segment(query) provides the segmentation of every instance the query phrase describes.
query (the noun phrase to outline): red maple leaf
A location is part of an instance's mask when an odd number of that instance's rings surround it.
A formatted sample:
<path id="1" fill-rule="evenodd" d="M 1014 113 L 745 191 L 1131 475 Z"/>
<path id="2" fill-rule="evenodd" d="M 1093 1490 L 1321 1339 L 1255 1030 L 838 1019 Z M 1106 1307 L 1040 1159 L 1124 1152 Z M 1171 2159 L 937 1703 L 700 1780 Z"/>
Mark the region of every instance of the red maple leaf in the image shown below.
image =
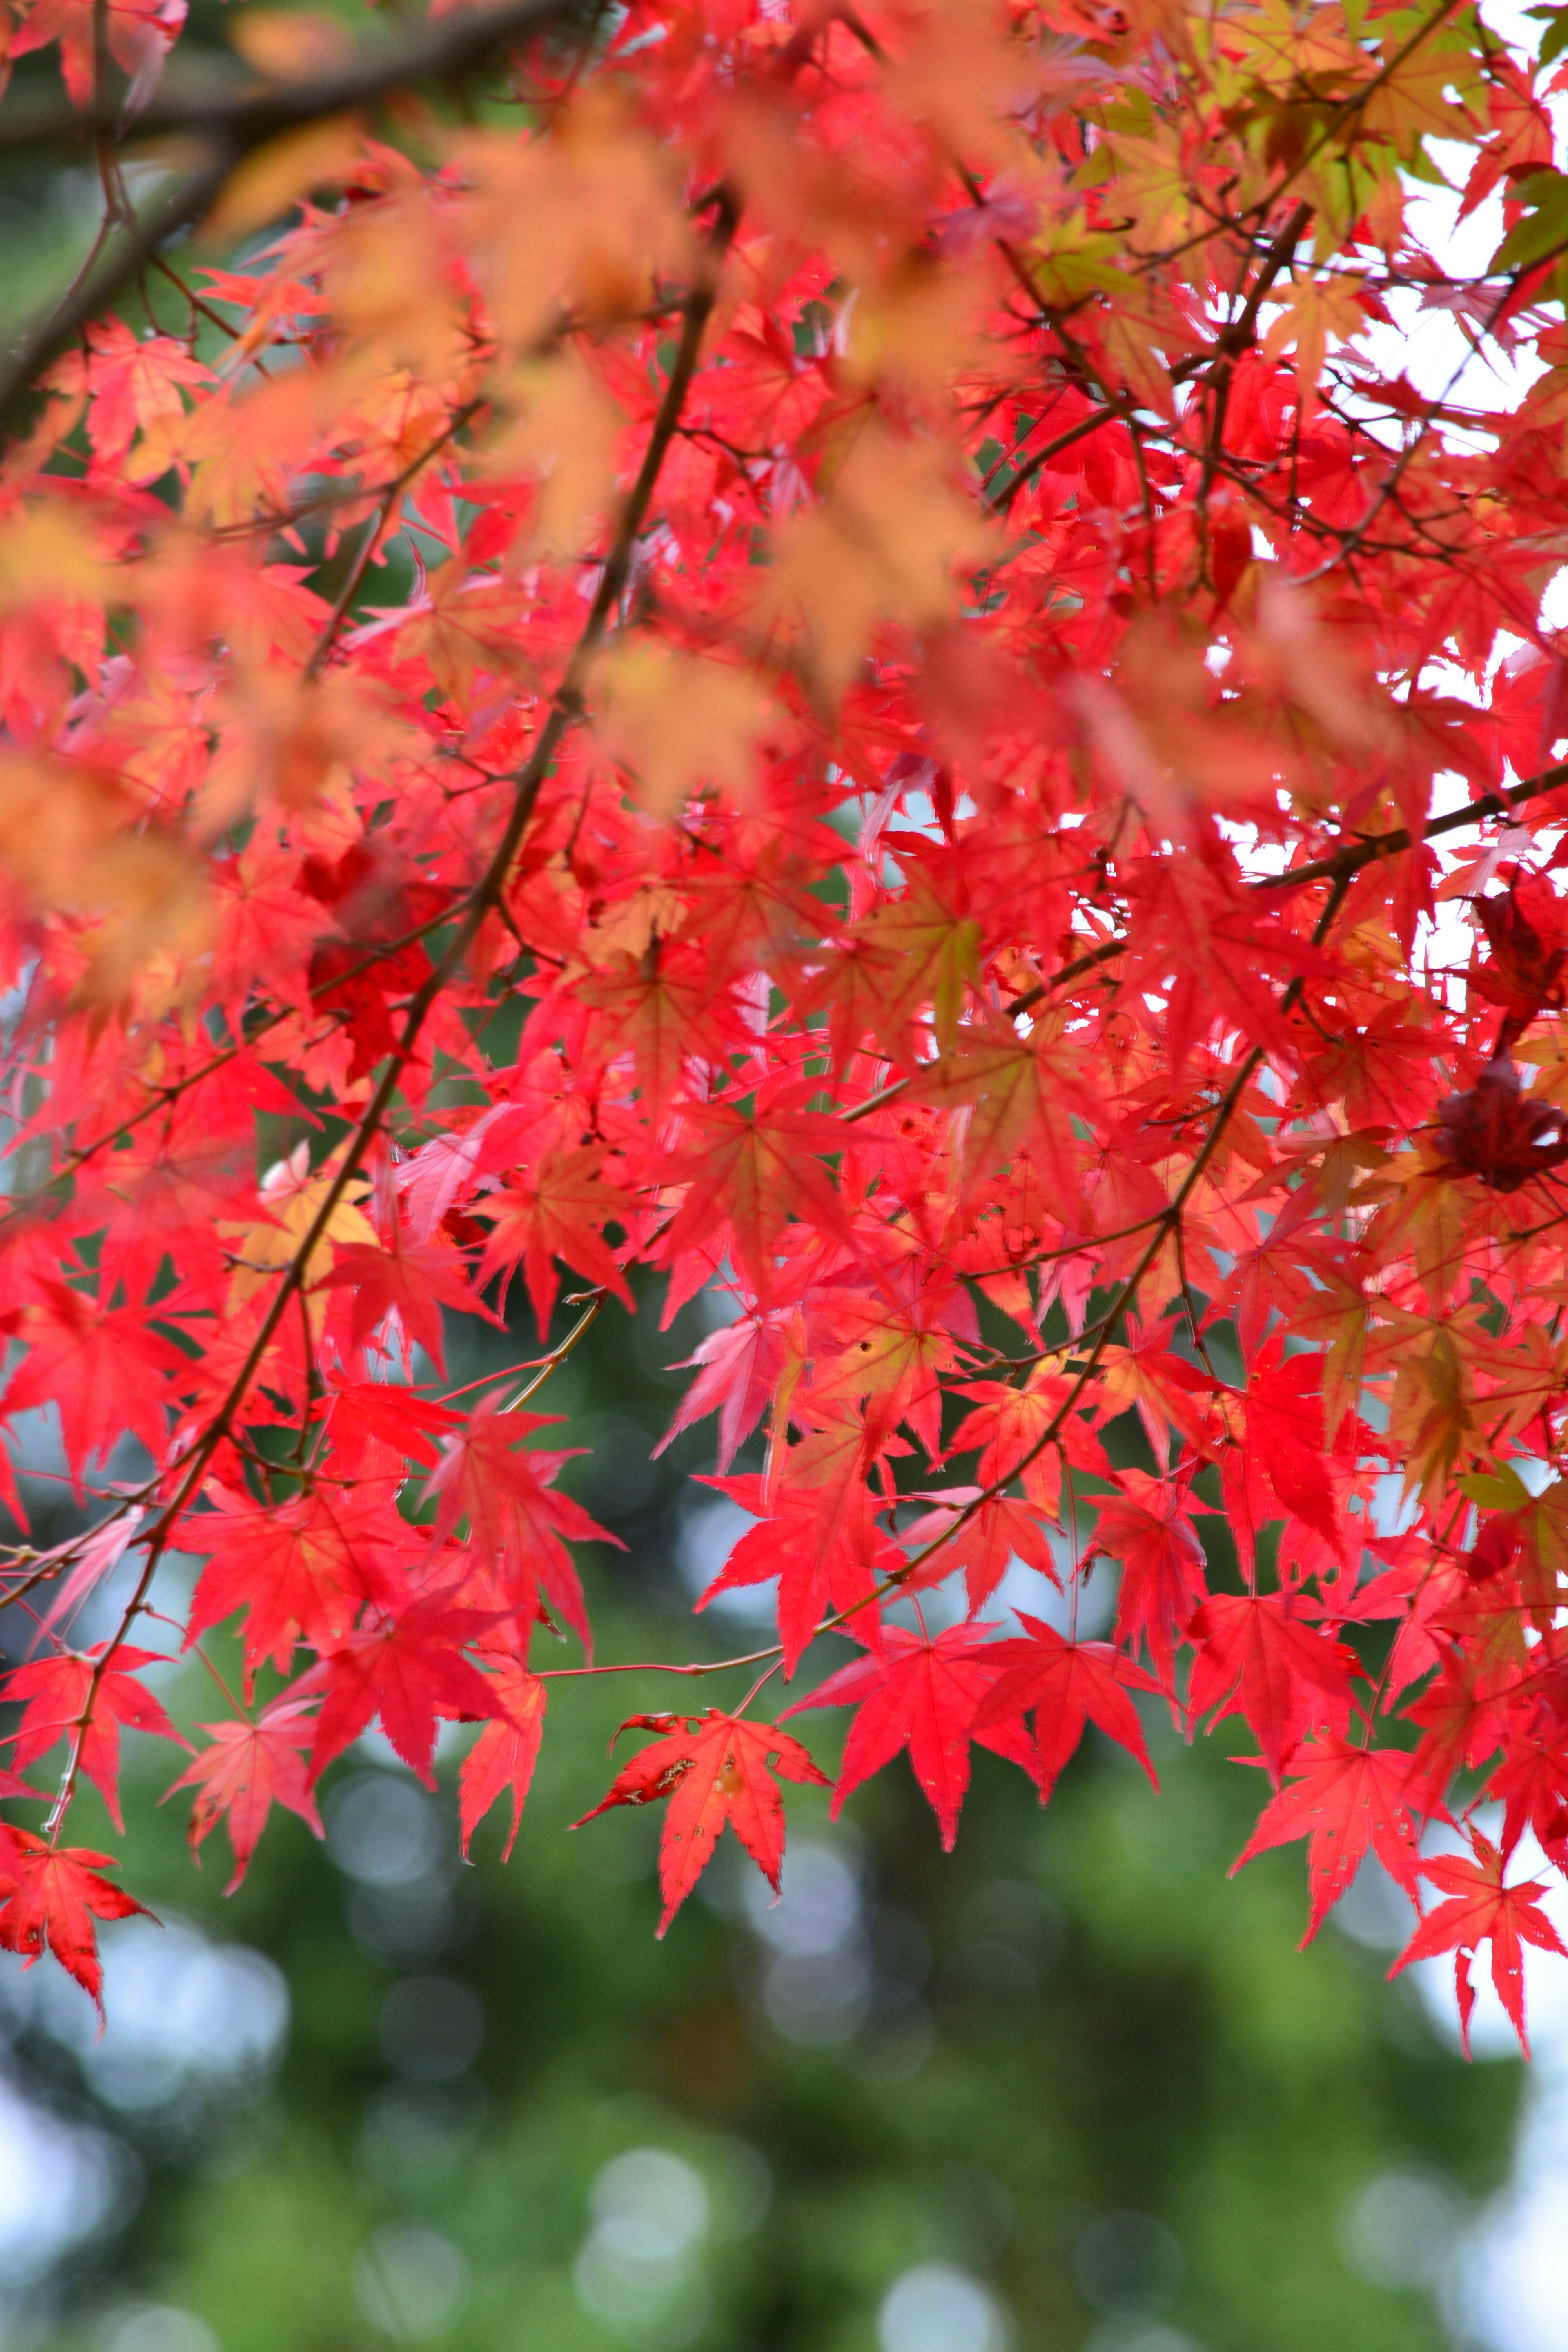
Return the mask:
<path id="1" fill-rule="evenodd" d="M 1474 1828 L 1468 1832 L 1475 1860 L 1444 1854 L 1420 1863 L 1420 1872 L 1444 1891 L 1447 1898 L 1420 1921 L 1411 1941 L 1388 1970 L 1391 1978 L 1414 1961 L 1456 1950 L 1456 1987 L 1465 2053 L 1469 2056 L 1469 2026 L 1474 2000 L 1468 1963 L 1479 1944 L 1490 1941 L 1492 1980 L 1528 2059 L 1530 2052 L 1525 2028 L 1522 1943 L 1568 1958 L 1568 1951 L 1539 1902 L 1546 1891 L 1544 1881 L 1531 1880 L 1504 1885 L 1505 1857 Z"/>
<path id="2" fill-rule="evenodd" d="M 1434 1637 L 1439 1654 L 1439 1675 L 1405 1710 L 1405 1718 L 1422 1727 L 1424 1735 L 1410 1762 L 1408 1785 L 1411 1800 L 1427 1813 L 1438 1812 L 1456 1773 L 1462 1769 L 1477 1769 L 1496 1752 L 1503 1735 L 1507 1681 L 1487 1659 L 1457 1647 L 1453 1641 L 1439 1634 Z"/>
<path id="3" fill-rule="evenodd" d="M 1278 1787 L 1281 1766 L 1314 1722 L 1342 1735 L 1349 1726 L 1352 1675 L 1361 1671 L 1353 1652 L 1291 1614 L 1288 1594 L 1212 1594 L 1194 1616 L 1186 1631 L 1196 1646 L 1187 1699 L 1194 1717 L 1212 1713 L 1215 1721 L 1239 1710 L 1258 1739 L 1271 1779 Z"/>
<path id="4" fill-rule="evenodd" d="M 900 1545 L 910 1554 L 910 1566 L 900 1580 L 905 1591 L 925 1591 L 963 1568 L 970 1615 L 974 1616 L 1000 1582 L 1015 1556 L 1059 1589 L 1061 1584 L 1046 1526 L 1039 1513 L 1027 1502 L 1006 1496 L 981 1497 L 983 1489 L 960 1486 L 912 1497 L 934 1506 L 900 1531 Z M 979 1506 L 964 1517 L 965 1508 L 977 1502 Z"/>
<path id="5" fill-rule="evenodd" d="M 1330 1908 L 1344 1895 L 1370 1845 L 1394 1878 L 1415 1899 L 1417 1864 L 1414 1822 L 1404 1795 L 1410 1759 L 1400 1751 L 1361 1749 L 1336 1733 L 1320 1732 L 1298 1748 L 1285 1768 L 1290 1784 L 1270 1801 L 1230 1874 L 1264 1850 L 1306 1837 L 1311 1909 L 1301 1948 L 1313 1939 Z"/>
<path id="6" fill-rule="evenodd" d="M 56 378 L 63 389 L 90 392 L 89 432 L 99 464 L 107 467 L 123 458 L 138 431 L 158 419 L 184 414 L 179 386 L 195 387 L 213 383 L 212 372 L 173 336 L 138 336 L 123 320 L 112 317 L 95 323 L 85 339 L 86 351 L 69 352 L 57 364 Z M 129 12 L 110 7 L 110 24 Z M 152 16 L 167 15 L 160 7 L 145 12 Z"/>
<path id="7" fill-rule="evenodd" d="M 85 1654 L 70 1652 L 30 1662 L 16 1669 L 7 1685 L 7 1696 L 26 1701 L 12 1755 L 20 1771 L 60 1740 L 74 1736 L 90 1693 L 94 1701 L 81 1745 L 80 1768 L 100 1790 L 116 1829 L 123 1830 L 118 1793 L 121 1725 L 186 1745 L 160 1702 L 137 1678 L 138 1668 L 168 1663 L 156 1654 L 121 1643 L 113 1650 L 113 1664 L 101 1666 L 106 1645 L 100 1644 Z"/>
<path id="8" fill-rule="evenodd" d="M 831 1489 L 785 1487 L 770 1513 L 739 1537 L 724 1564 L 697 1601 L 700 1611 L 721 1592 L 778 1579 L 777 1620 L 786 1679 L 792 1676 L 827 1611 L 847 1611 L 868 1602 L 875 1591 L 878 1560 L 902 1567 L 900 1557 L 836 1508 Z M 754 1506 L 766 1507 L 760 1479 L 718 1481 L 731 1494 L 741 1489 Z"/>
<path id="9" fill-rule="evenodd" d="M 979 1709 L 995 1679 L 1009 1644 L 993 1643 L 990 1628 L 960 1625 L 930 1639 L 892 1623 L 883 1629 L 880 1652 L 850 1663 L 784 1712 L 784 1719 L 808 1708 L 854 1704 L 858 1710 L 846 1740 L 842 1767 L 829 1810 L 835 1819 L 850 1793 L 907 1748 L 917 1783 L 936 1813 L 944 1850 L 952 1850 L 970 1773 L 970 1740 Z"/>
<path id="10" fill-rule="evenodd" d="M 764 1307 L 772 1297 L 777 1245 L 793 1212 L 805 1217 L 827 1234 L 847 1239 L 849 1222 L 830 1174 L 815 1153 L 842 1150 L 845 1136 L 833 1121 L 798 1108 L 816 1091 L 812 1084 L 791 1079 L 762 1088 L 751 1116 L 726 1103 L 693 1105 L 685 1116 L 699 1139 L 676 1160 L 668 1181 L 688 1190 L 663 1244 L 669 1255 L 726 1226 L 734 1260 Z"/>
<path id="11" fill-rule="evenodd" d="M 4 1860 L 5 1882 L 0 1888 L 0 1947 L 19 1955 L 29 1968 L 47 1948 L 90 1997 L 102 2018 L 101 1970 L 93 1920 L 154 1915 L 102 1874 L 117 1866 L 111 1858 L 87 1849 L 54 1848 L 34 1832 L 12 1826 Z"/>
<path id="12" fill-rule="evenodd" d="M 107 43 L 113 59 L 133 80 L 132 100 L 143 100 L 154 87 L 164 58 L 185 19 L 186 0 L 110 0 L 104 17 Z M 84 110 L 91 105 L 95 81 L 95 15 L 88 0 L 39 0 L 12 34 L 10 46 L 13 56 L 60 40 L 62 74 L 73 105 Z"/>
<path id="13" fill-rule="evenodd" d="M 409 1460 L 432 1467 L 440 1460 L 438 1439 L 461 1427 L 461 1416 L 410 1388 L 377 1381 L 337 1384 L 330 1391 L 325 1411 L 335 1465 L 350 1475 L 358 1474 L 372 1448 L 382 1452 L 397 1468 Z"/>
<path id="14" fill-rule="evenodd" d="M 450 1245 L 436 1240 L 412 1241 L 398 1233 L 388 1250 L 359 1243 L 335 1244 L 333 1267 L 313 1286 L 318 1292 L 345 1287 L 353 1289 L 351 1342 L 359 1348 L 395 1313 L 405 1339 L 423 1348 L 439 1372 L 445 1362 L 441 1306 L 498 1320 L 468 1281 L 465 1262 Z"/>
<path id="15" fill-rule="evenodd" d="M 1562 1003 L 1565 940 L 1561 903 L 1546 877 L 1515 865 L 1508 891 L 1502 896 L 1479 898 L 1473 902 L 1474 913 L 1491 951 L 1489 963 L 1474 959 L 1467 977 L 1468 987 L 1503 1007 L 1505 1014 L 1495 1052 L 1504 1055 L 1545 1005 Z"/>
<path id="16" fill-rule="evenodd" d="M 1000 1643 L 993 1654 L 999 1671 L 974 1719 L 978 1736 L 1034 1713 L 1036 1774 L 1043 1802 L 1048 1798 L 1064 1766 L 1075 1751 L 1089 1720 L 1134 1756 L 1155 1787 L 1159 1786 L 1128 1688 L 1156 1689 L 1150 1677 L 1105 1643 L 1071 1641 L 1046 1623 L 1019 1612 L 1027 1639 Z"/>
<path id="17" fill-rule="evenodd" d="M 199 1752 L 165 1793 L 164 1801 L 184 1787 L 196 1789 L 186 1840 L 195 1853 L 220 1819 L 225 1820 L 236 1866 L 224 1893 L 231 1895 L 241 1885 L 275 1801 L 298 1814 L 320 1838 L 324 1832 L 309 1784 L 302 1749 L 310 1745 L 316 1727 L 309 1702 L 285 1696 L 265 1707 L 255 1722 L 237 1718 L 199 1727 L 212 1735 L 212 1745 Z"/>
<path id="18" fill-rule="evenodd" d="M 559 1287 L 558 1259 L 591 1283 L 608 1290 L 629 1307 L 634 1304 L 624 1276 L 604 1237 L 605 1223 L 624 1214 L 626 1202 L 601 1173 L 599 1152 L 581 1149 L 543 1155 L 526 1177 L 514 1176 L 505 1187 L 475 1203 L 475 1213 L 491 1224 L 478 1277 L 482 1286 L 499 1272 L 521 1265 L 542 1336 L 546 1333 Z"/>
<path id="19" fill-rule="evenodd" d="M 665 1436 L 652 1451 L 656 1459 L 680 1432 L 717 1408 L 720 1416 L 719 1474 L 727 1473 L 740 1446 L 760 1418 L 784 1370 L 787 1349 L 785 1333 L 793 1310 L 784 1309 L 746 1316 L 711 1334 L 678 1369 L 702 1368 L 684 1396 Z"/>
<path id="20" fill-rule="evenodd" d="M 1333 1494 L 1325 1456 L 1321 1397 L 1322 1359 L 1314 1352 L 1282 1356 L 1280 1341 L 1267 1340 L 1250 1371 L 1247 1389 L 1245 1449 L 1249 1477 L 1266 1475 L 1281 1504 L 1315 1531 L 1337 1554 L 1342 1548 L 1343 1537 L 1333 1506 Z"/>
<path id="21" fill-rule="evenodd" d="M 1534 1177 L 1562 1165 L 1568 1157 L 1563 1115 L 1555 1102 L 1522 1094 L 1517 1067 L 1504 1055 L 1486 1065 L 1473 1087 L 1449 1097 L 1438 1106 L 1436 1147 L 1452 1175 L 1473 1174 L 1492 1190 L 1511 1194 Z"/>
<path id="22" fill-rule="evenodd" d="M 623 1549 L 620 1540 L 600 1527 L 579 1504 L 549 1486 L 569 1454 L 526 1452 L 521 1443 L 531 1430 L 557 1424 L 558 1418 L 505 1410 L 488 1398 L 443 1444 L 443 1457 L 426 1482 L 426 1494 L 438 1500 L 435 1533 L 441 1542 L 466 1519 L 470 1547 L 496 1569 L 509 1591 L 521 1623 L 532 1622 L 540 1587 L 556 1611 L 591 1650 L 591 1636 L 577 1574 L 562 1538 L 608 1542 Z"/>
<path id="23" fill-rule="evenodd" d="M 723 1826 L 728 1822 L 777 1893 L 784 1847 L 784 1815 L 773 1772 L 797 1783 L 829 1785 L 805 1748 L 795 1738 L 770 1726 L 710 1710 L 699 1716 L 635 1717 L 620 1728 L 649 1728 L 659 1737 L 623 1769 L 600 1803 L 572 1826 L 576 1829 L 612 1807 L 670 1800 L 660 1837 L 659 1873 L 664 1908 L 658 1933 L 661 1938 L 709 1860 Z"/>
<path id="24" fill-rule="evenodd" d="M 1121 1493 L 1109 1498 L 1100 1510 L 1091 1547 L 1121 1563 L 1116 1624 L 1117 1644 L 1132 1651 L 1145 1639 L 1158 1675 L 1169 1685 L 1173 1675 L 1174 1636 L 1204 1597 L 1205 1564 L 1202 1546 L 1185 1507 L 1182 1485 L 1130 1469 L 1120 1472 Z"/>
<path id="25" fill-rule="evenodd" d="M 321 1649 L 342 1639 L 365 1601 L 385 1599 L 395 1591 L 388 1567 L 401 1547 L 403 1523 L 375 1494 L 347 1494 L 319 1485 L 293 1502 L 264 1507 L 224 1487 L 208 1490 L 217 1513 L 194 1516 L 184 1523 L 189 1547 L 211 1555 L 193 1595 L 186 1641 L 240 1608 L 247 1610 L 244 1645 L 247 1693 L 264 1660 L 286 1670 L 300 1638 Z"/>
<path id="26" fill-rule="evenodd" d="M 427 1786 L 435 1787 L 432 1761 L 438 1718 L 486 1718 L 494 1709 L 487 1681 L 463 1655 L 463 1648 L 495 1622 L 492 1613 L 455 1606 L 446 1592 L 418 1595 L 399 1607 L 373 1610 L 364 1624 L 338 1645 L 323 1649 L 326 1685 L 311 1755 L 310 1780 L 313 1783 L 332 1759 L 376 1718 L 395 1750 Z"/>
<path id="27" fill-rule="evenodd" d="M 486 1724 L 463 1764 L 459 1777 L 459 1813 L 463 1851 L 467 1856 L 475 1827 L 504 1790 L 510 1792 L 511 1824 L 501 1859 L 510 1859 L 542 1740 L 547 1697 L 546 1683 L 512 1658 L 486 1655 L 486 1680 L 495 1717 Z"/>
<path id="28" fill-rule="evenodd" d="M 58 1404 L 68 1460 L 77 1479 L 89 1458 L 103 1455 L 123 1432 L 130 1428 L 154 1454 L 161 1453 L 166 1435 L 164 1406 L 167 1379 L 186 1362 L 168 1339 L 152 1327 L 147 1310 L 132 1305 L 101 1306 L 64 1282 L 47 1279 L 39 1285 L 41 1298 L 24 1317 L 21 1336 L 27 1339 L 27 1353 L 12 1376 L 0 1404 L 5 1417 L 42 1404 Z"/>

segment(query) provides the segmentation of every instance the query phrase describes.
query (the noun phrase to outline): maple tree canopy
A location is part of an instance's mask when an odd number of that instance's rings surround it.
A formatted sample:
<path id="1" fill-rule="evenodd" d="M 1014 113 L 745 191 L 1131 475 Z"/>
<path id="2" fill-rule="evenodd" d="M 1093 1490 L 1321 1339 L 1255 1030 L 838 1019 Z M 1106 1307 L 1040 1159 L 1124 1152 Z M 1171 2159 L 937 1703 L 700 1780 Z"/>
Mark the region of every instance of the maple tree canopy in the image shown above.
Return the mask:
<path id="1" fill-rule="evenodd" d="M 211 1718 L 178 1779 L 244 1869 L 275 1801 L 316 1827 L 319 1776 L 373 1722 L 426 1780 L 443 1719 L 481 1726 L 461 1773 L 462 1824 L 527 1791 L 552 1684 L 588 1670 L 590 1631 L 573 1550 L 604 1536 L 555 1482 L 572 1439 L 549 1412 L 548 1376 L 592 1317 L 721 1302 L 674 1419 L 715 1433 L 714 1486 L 750 1520 L 715 1583 L 776 1591 L 776 1644 L 626 1668 L 647 1713 L 605 1804 L 660 1804 L 666 1926 L 728 1825 L 776 1885 L 787 1780 L 824 1777 L 783 1713 L 852 1708 L 834 1806 L 903 1750 L 951 1844 L 977 1741 L 1050 1790 L 1090 1723 L 1150 1769 L 1143 1723 L 1244 1720 L 1265 1779 L 1255 1850 L 1305 1839 L 1311 1933 L 1371 1850 L 1422 1908 L 1405 1960 L 1453 1950 L 1465 2016 L 1480 1949 L 1522 2037 L 1521 1939 L 1558 1949 L 1533 1870 L 1568 1870 L 1568 663 L 1541 603 L 1568 549 L 1568 199 L 1547 105 L 1568 12 L 1542 7 L 1542 61 L 1527 67 L 1460 0 L 515 0 L 364 31 L 310 11 L 237 10 L 234 68 L 182 72 L 179 0 L 30 0 L 10 51 L 59 47 L 0 108 L 0 153 L 97 155 L 106 213 L 92 251 L 0 368 L 0 867 L 10 1154 L 1 1216 L 8 1421 L 52 1403 L 87 1532 L 2 1555 L 12 1637 L 0 1940 L 100 1988 L 94 1922 L 138 1907 L 71 1822 L 89 1782 L 115 1808 L 120 1727 L 179 1738 L 146 1678 L 172 1552 L 200 1563 L 177 1638 L 212 1671 Z M 501 1314 L 509 1292 L 538 1318 L 543 1355 L 461 1395 L 441 1375 L 444 1319 Z M 1403 373 L 1401 334 L 1439 312 L 1458 358 L 1436 394 Z M 1490 258 L 1456 275 L 1445 180 Z M 209 1654 L 217 1626 L 241 1635 L 240 1688 Z"/>

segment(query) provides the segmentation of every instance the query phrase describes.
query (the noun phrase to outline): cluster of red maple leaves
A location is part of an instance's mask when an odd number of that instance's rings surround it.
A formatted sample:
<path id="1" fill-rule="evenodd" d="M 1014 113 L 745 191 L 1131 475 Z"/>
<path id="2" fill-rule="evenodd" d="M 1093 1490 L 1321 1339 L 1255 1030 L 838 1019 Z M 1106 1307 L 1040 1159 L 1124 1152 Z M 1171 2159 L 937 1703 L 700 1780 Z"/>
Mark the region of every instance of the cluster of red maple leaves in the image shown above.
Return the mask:
<path id="1" fill-rule="evenodd" d="M 1567 926 L 1552 872 L 1568 818 L 1568 674 L 1540 604 L 1568 542 L 1567 182 L 1555 173 L 1545 84 L 1463 6 L 1159 0 L 636 0 L 609 14 L 516 0 L 363 54 L 308 11 L 236 19 L 251 79 L 182 100 L 174 8 L 108 10 L 144 115 L 111 121 L 110 241 L 26 347 L 0 488 L 0 852 L 11 1143 L 2 1216 L 7 1421 L 52 1404 L 86 1532 L 4 1554 L 11 1718 L 0 1941 L 100 1986 L 93 1923 L 136 1906 L 68 1827 L 84 1780 L 114 1808 L 120 1727 L 178 1736 L 145 1679 L 176 1553 L 203 1562 L 177 1639 L 213 1675 L 215 1717 L 185 1770 L 196 1843 L 225 1820 L 241 1876 L 275 1801 L 315 1826 L 319 1777 L 374 1722 L 426 1780 L 443 1720 L 482 1726 L 461 1771 L 463 1828 L 529 1787 L 561 1636 L 590 1643 L 574 1546 L 601 1541 L 527 1402 L 597 1312 L 722 1297 L 674 1427 L 717 1416 L 716 1486 L 752 1519 L 712 1588 L 774 1587 L 777 1645 L 721 1665 L 726 1705 L 654 1715 L 605 1804 L 662 1802 L 666 1926 L 729 1822 L 776 1885 L 786 1780 L 824 1777 L 759 1706 L 854 1707 L 834 1804 L 904 1749 L 951 1844 L 977 1741 L 1050 1792 L 1090 1722 L 1148 1768 L 1141 1705 L 1193 1727 L 1242 1717 L 1273 1790 L 1247 1852 L 1306 1838 L 1314 1932 L 1370 1849 L 1427 1912 L 1403 1959 L 1455 1949 L 1464 2012 L 1479 1945 L 1522 2033 L 1521 1939 L 1560 1949 L 1520 1846 L 1568 1871 L 1568 1178 Z M 444 1392 L 443 1318 L 496 1315 L 518 1282 L 548 1339 L 564 1279 L 582 1312 L 552 1350 L 473 1396 Z M 1471 152 L 1461 209 L 1501 215 L 1488 268 L 1460 278 L 1420 236 L 1428 134 Z M 34 0 L 16 50 L 59 39 L 81 136 L 110 123 L 85 10 Z M 1420 391 L 1388 354 L 1422 309 L 1495 367 Z M 183 137 L 189 180 L 140 210 L 123 167 L 138 128 Z M 417 93 L 443 59 L 483 89 L 461 123 Z M 1120 1578 L 1106 1639 L 1079 1634 L 1085 1585 Z M 239 1690 L 210 1649 L 219 1625 L 239 1631 Z"/>

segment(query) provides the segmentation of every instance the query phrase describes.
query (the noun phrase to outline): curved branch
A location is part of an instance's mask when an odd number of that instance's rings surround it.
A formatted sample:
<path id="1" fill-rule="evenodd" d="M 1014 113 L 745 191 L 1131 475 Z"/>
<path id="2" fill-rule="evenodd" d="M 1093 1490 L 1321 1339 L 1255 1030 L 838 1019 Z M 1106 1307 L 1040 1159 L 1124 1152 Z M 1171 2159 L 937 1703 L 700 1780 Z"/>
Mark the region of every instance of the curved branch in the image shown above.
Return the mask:
<path id="1" fill-rule="evenodd" d="M 229 89 L 197 86 L 196 77 L 174 79 L 128 126 L 119 104 L 16 106 L 0 118 L 0 155 L 80 143 L 104 135 L 140 142 L 184 133 L 226 141 L 237 157 L 280 135 L 332 115 L 369 106 L 412 82 L 460 77 L 482 66 L 501 50 L 537 31 L 586 13 L 580 0 L 500 0 L 500 5 L 466 7 L 396 43 L 365 45 L 363 54 L 312 79 L 261 85 L 247 76 Z"/>
<path id="2" fill-rule="evenodd" d="M 207 162 L 153 201 L 132 226 L 101 247 L 55 306 L 28 330 L 19 348 L 0 367 L 0 440 L 9 432 L 14 410 L 35 379 L 72 342 L 82 328 L 118 298 L 167 239 L 203 216 L 210 208 L 237 157 L 235 151 L 220 142 Z"/>

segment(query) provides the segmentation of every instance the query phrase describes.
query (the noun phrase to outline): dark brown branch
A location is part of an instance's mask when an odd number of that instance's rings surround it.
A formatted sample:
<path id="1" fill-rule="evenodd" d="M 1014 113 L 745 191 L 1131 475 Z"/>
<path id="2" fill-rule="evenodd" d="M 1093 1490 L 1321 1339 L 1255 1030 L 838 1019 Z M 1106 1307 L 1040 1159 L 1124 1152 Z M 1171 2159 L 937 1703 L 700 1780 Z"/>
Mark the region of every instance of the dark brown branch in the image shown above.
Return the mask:
<path id="1" fill-rule="evenodd" d="M 227 146 L 218 145 L 207 162 L 160 195 L 118 237 L 101 243 L 61 299 L 27 331 L 18 349 L 0 364 L 0 439 L 11 429 L 14 410 L 29 386 L 90 320 L 113 303 L 172 235 L 202 217 L 211 206 L 236 157 Z"/>
<path id="2" fill-rule="evenodd" d="M 162 90 L 128 127 L 137 143 L 184 132 L 226 142 L 238 157 L 279 136 L 335 114 L 362 110 L 415 81 L 452 79 L 474 71 L 508 47 L 537 31 L 584 14 L 579 0 L 500 0 L 498 5 L 468 7 L 395 43 L 366 44 L 362 54 L 318 78 L 263 85 L 247 77 L 231 88 L 215 87 L 205 75 L 184 82 L 173 72 Z M 82 110 L 52 102 L 45 106 L 15 106 L 0 116 L 0 154 L 77 144 L 105 133 L 123 141 L 127 134 L 118 105 L 107 102 Z"/>

